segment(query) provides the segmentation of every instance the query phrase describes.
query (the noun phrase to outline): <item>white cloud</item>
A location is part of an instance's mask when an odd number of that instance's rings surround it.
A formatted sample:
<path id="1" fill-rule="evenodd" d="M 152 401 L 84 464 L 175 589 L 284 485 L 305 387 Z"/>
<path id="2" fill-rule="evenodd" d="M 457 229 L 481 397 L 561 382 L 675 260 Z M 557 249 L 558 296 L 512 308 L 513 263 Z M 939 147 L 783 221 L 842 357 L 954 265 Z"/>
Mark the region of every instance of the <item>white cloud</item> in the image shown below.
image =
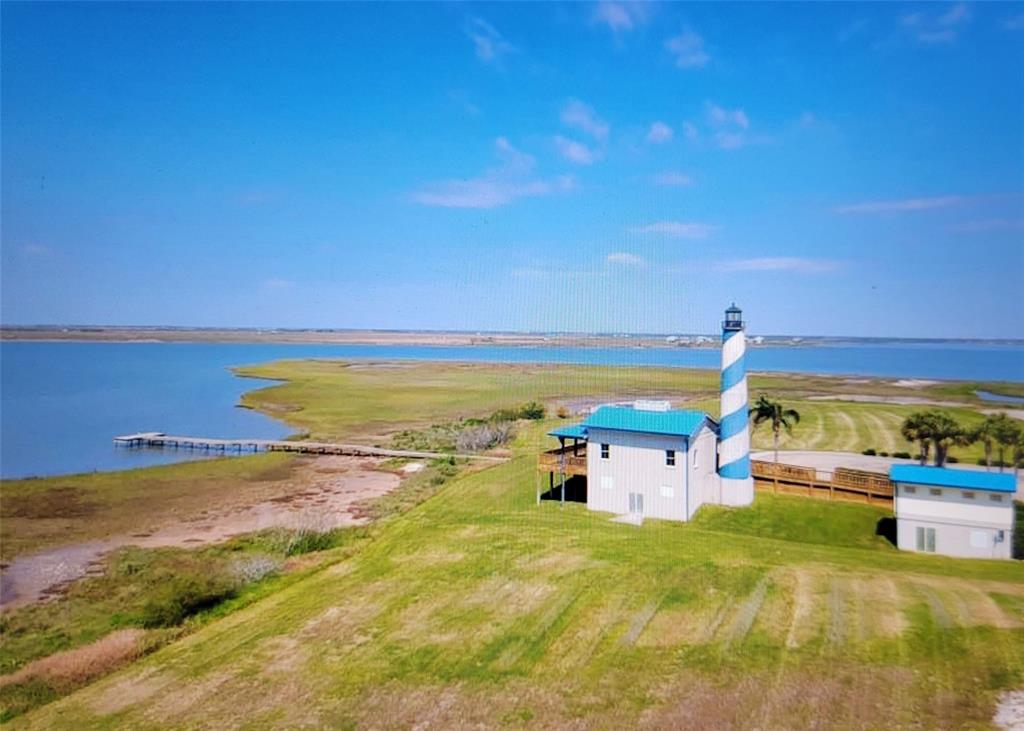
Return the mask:
<path id="1" fill-rule="evenodd" d="M 609 264 L 632 267 L 638 267 L 643 266 L 647 263 L 641 256 L 626 252 L 616 252 L 609 254 L 606 258 L 606 262 Z"/>
<path id="2" fill-rule="evenodd" d="M 1004 29 L 1013 31 L 1014 30 L 1024 30 L 1024 13 L 1021 13 L 1004 19 L 1001 24 Z"/>
<path id="3" fill-rule="evenodd" d="M 567 192 L 575 188 L 575 179 L 570 176 L 561 176 L 549 179 L 530 178 L 536 159 L 514 147 L 504 136 L 495 139 L 495 153 L 502 164 L 475 178 L 437 181 L 412 194 L 412 199 L 423 205 L 438 207 L 465 208 L 492 208 L 508 204 L 520 198 L 535 197 Z"/>
<path id="4" fill-rule="evenodd" d="M 740 108 L 729 110 L 709 101 L 705 103 L 706 114 L 710 124 L 717 127 L 730 126 L 734 126 L 744 129 L 749 129 L 749 119 L 744 110 Z"/>
<path id="5" fill-rule="evenodd" d="M 1024 219 L 1015 219 L 995 218 L 993 219 L 985 219 L 961 223 L 952 226 L 951 230 L 963 233 L 978 233 L 998 231 L 1024 231 Z"/>
<path id="6" fill-rule="evenodd" d="M 962 1 L 951 6 L 944 12 L 937 14 L 922 12 L 905 13 L 900 19 L 901 25 L 921 43 L 930 44 L 954 42 L 959 35 L 959 27 L 971 20 L 971 14 L 969 6 Z"/>
<path id="7" fill-rule="evenodd" d="M 708 125 L 711 129 L 716 146 L 722 149 L 737 149 L 749 143 L 748 133 L 750 122 L 746 112 L 741 108 L 727 109 L 709 101 L 705 103 L 705 114 Z"/>
<path id="8" fill-rule="evenodd" d="M 506 137 L 503 136 L 496 138 L 495 143 L 496 154 L 504 164 L 507 172 L 522 173 L 531 171 L 535 166 L 536 162 L 534 157 L 515 148 Z"/>
<path id="9" fill-rule="evenodd" d="M 710 55 L 705 50 L 703 38 L 691 30 L 685 30 L 678 35 L 669 39 L 665 43 L 665 47 L 675 59 L 676 66 L 682 68 L 699 68 L 705 66 L 710 59 Z"/>
<path id="10" fill-rule="evenodd" d="M 592 149 L 586 145 L 577 141 L 559 135 L 555 135 L 554 141 L 562 157 L 571 162 L 581 165 L 591 165 L 601 157 L 600 152 Z"/>
<path id="11" fill-rule="evenodd" d="M 660 234 L 671 238 L 688 239 L 700 239 L 708 237 L 720 227 L 704 223 L 673 221 L 662 221 L 632 228 L 632 232 L 643 234 Z"/>
<path id="12" fill-rule="evenodd" d="M 625 2 L 612 2 L 608 0 L 603 0 L 594 7 L 593 22 L 606 25 L 612 32 L 617 33 L 631 30 L 647 21 L 652 9 L 651 3 L 632 0 Z"/>
<path id="13" fill-rule="evenodd" d="M 693 185 L 694 181 L 690 175 L 676 171 L 666 171 L 653 176 L 652 181 L 657 185 L 663 186 L 680 187 Z"/>
<path id="14" fill-rule="evenodd" d="M 577 99 L 570 99 L 564 107 L 561 113 L 561 120 L 565 125 L 579 130 L 599 141 L 607 140 L 610 128 L 607 122 L 600 118 L 590 106 Z"/>
<path id="15" fill-rule="evenodd" d="M 21 250 L 24 255 L 31 257 L 45 257 L 49 256 L 53 253 L 50 248 L 42 244 L 36 243 L 30 243 L 23 246 Z"/>
<path id="16" fill-rule="evenodd" d="M 723 271 L 789 271 L 799 273 L 821 273 L 835 271 L 843 266 L 843 262 L 835 260 L 802 258 L 798 257 L 762 257 L 754 258 L 733 260 L 718 262 L 716 268 Z"/>
<path id="17" fill-rule="evenodd" d="M 699 136 L 699 131 L 696 125 L 688 121 L 687 121 L 682 124 L 684 136 L 690 140 L 696 140 Z"/>
<path id="18" fill-rule="evenodd" d="M 837 206 L 832 209 L 834 213 L 845 214 L 867 214 L 921 211 L 952 206 L 964 202 L 965 196 L 950 195 L 949 196 L 927 197 L 903 199 L 899 200 L 873 201 Z"/>
<path id="19" fill-rule="evenodd" d="M 647 136 L 647 141 L 656 144 L 670 141 L 673 137 L 673 132 L 672 128 L 663 122 L 659 121 L 655 121 L 650 127 Z"/>
<path id="20" fill-rule="evenodd" d="M 512 44 L 508 43 L 498 31 L 489 23 L 478 17 L 468 19 L 465 28 L 465 33 L 473 42 L 477 58 L 486 63 L 498 63 L 503 56 L 517 50 Z"/>

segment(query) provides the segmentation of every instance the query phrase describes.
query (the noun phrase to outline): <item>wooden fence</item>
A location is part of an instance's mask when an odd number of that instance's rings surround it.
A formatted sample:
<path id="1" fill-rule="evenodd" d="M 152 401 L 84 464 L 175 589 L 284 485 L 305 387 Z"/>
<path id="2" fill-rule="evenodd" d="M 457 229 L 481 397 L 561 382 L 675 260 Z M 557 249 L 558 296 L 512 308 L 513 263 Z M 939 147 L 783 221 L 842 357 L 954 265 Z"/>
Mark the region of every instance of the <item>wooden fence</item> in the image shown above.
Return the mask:
<path id="1" fill-rule="evenodd" d="M 756 488 L 781 494 L 789 494 L 820 498 L 892 506 L 893 500 L 893 485 L 886 474 L 838 467 L 833 472 L 795 465 L 754 460 L 751 463 Z"/>

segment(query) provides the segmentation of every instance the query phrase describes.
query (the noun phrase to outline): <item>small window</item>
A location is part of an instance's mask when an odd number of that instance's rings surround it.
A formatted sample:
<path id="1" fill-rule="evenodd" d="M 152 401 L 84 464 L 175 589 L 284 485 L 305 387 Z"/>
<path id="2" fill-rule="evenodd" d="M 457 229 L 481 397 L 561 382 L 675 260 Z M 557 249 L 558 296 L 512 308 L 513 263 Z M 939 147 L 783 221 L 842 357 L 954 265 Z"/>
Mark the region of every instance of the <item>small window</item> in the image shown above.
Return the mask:
<path id="1" fill-rule="evenodd" d="M 990 494 L 989 497 L 990 501 L 995 502 L 1002 502 L 1002 498 L 1003 496 L 999 494 Z"/>
<path id="2" fill-rule="evenodd" d="M 665 465 L 670 467 L 674 467 L 676 463 L 676 454 L 675 450 L 665 450 Z"/>
<path id="3" fill-rule="evenodd" d="M 608 476 L 606 475 L 601 477 L 600 482 L 601 488 L 610 490 L 614 488 L 615 485 L 613 476 Z"/>
<path id="4" fill-rule="evenodd" d="M 915 494 L 916 492 L 916 487 L 912 486 L 904 486 L 902 491 L 906 494 Z"/>
<path id="5" fill-rule="evenodd" d="M 600 457 L 603 459 L 608 459 L 610 452 L 610 445 L 606 443 L 602 443 L 600 446 Z"/>
<path id="6" fill-rule="evenodd" d="M 675 494 L 674 487 L 667 485 L 662 485 L 660 488 L 660 493 L 662 497 L 669 498 L 674 498 Z"/>
<path id="7" fill-rule="evenodd" d="M 698 465 L 698 450 L 694 449 L 693 454 L 692 463 L 692 465 L 695 469 Z"/>
<path id="8" fill-rule="evenodd" d="M 974 500 L 975 498 L 975 493 L 972 491 L 964 491 L 962 496 L 966 499 L 970 500 Z"/>
<path id="9" fill-rule="evenodd" d="M 989 547 L 990 543 L 989 533 L 985 531 L 973 530 L 970 533 L 970 546 L 974 548 L 979 548 L 983 549 Z"/>
<path id="10" fill-rule="evenodd" d="M 941 496 L 942 494 L 942 490 L 937 488 L 931 488 L 929 491 L 930 495 L 935 496 Z"/>

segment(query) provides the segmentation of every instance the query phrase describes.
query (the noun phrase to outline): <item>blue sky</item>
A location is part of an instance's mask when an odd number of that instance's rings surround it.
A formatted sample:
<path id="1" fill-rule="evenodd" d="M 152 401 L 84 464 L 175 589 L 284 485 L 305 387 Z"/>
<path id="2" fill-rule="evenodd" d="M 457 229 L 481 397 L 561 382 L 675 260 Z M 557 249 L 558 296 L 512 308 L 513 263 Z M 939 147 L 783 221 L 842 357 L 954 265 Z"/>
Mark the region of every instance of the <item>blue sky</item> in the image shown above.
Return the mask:
<path id="1" fill-rule="evenodd" d="M 983 337 L 1024 335 L 1024 4 L 299 4 L 2 4 L 2 321 L 7 324 L 49 323 L 666 332 L 713 332 L 730 300 L 743 305 L 753 333 Z"/>

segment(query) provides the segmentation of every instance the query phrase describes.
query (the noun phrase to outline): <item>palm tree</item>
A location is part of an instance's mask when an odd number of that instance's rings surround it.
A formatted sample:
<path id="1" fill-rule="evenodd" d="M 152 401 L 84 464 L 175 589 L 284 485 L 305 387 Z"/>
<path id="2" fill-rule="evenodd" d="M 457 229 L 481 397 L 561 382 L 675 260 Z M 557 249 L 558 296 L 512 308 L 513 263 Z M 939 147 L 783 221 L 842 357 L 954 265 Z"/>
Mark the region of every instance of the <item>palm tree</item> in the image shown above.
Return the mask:
<path id="1" fill-rule="evenodd" d="M 770 422 L 773 436 L 775 462 L 778 463 L 779 432 L 783 429 L 788 433 L 792 433 L 793 426 L 799 422 L 801 415 L 793 408 L 785 408 L 781 402 L 773 401 L 761 394 L 749 412 L 753 419 L 754 426 L 764 422 Z"/>
<path id="2" fill-rule="evenodd" d="M 993 438 L 997 446 L 998 458 L 1001 473 L 1003 471 L 1005 451 L 1008 447 L 1012 449 L 1018 440 L 1021 433 L 1021 428 L 1017 422 L 1004 413 L 990 415 Z"/>
<path id="3" fill-rule="evenodd" d="M 995 440 L 994 417 L 990 415 L 972 430 L 975 442 L 981 442 L 984 450 L 984 455 L 986 470 L 990 472 L 992 447 Z"/>
<path id="4" fill-rule="evenodd" d="M 925 465 L 929 456 L 930 446 L 930 431 L 927 416 L 927 412 L 914 412 L 905 419 L 900 429 L 902 436 L 910 443 L 920 442 L 919 460 L 921 465 Z"/>
<path id="5" fill-rule="evenodd" d="M 1017 440 L 1013 447 L 1013 451 L 1014 473 L 1015 479 L 1019 477 L 1019 468 L 1024 460 L 1024 430 L 1021 430 Z"/>
<path id="6" fill-rule="evenodd" d="M 960 445 L 970 444 L 970 434 L 962 428 L 960 424 L 943 412 L 937 411 L 928 411 L 925 416 L 929 436 L 935 450 L 935 466 L 943 467 L 947 457 L 949 447 L 955 444 Z"/>

